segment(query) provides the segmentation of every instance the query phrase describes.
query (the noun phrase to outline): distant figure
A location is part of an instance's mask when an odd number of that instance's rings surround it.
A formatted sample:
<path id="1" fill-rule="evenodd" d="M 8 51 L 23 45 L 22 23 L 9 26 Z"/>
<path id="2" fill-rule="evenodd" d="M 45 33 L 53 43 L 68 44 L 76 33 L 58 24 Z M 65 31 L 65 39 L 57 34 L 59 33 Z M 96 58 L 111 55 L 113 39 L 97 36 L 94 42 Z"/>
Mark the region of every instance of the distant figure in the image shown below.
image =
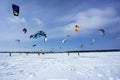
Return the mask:
<path id="1" fill-rule="evenodd" d="M 28 53 L 25 54 L 28 55 Z"/>
<path id="2" fill-rule="evenodd" d="M 69 57 L 69 52 L 68 55 Z"/>
<path id="3" fill-rule="evenodd" d="M 46 53 L 41 53 L 44 55 Z"/>
<path id="4" fill-rule="evenodd" d="M 9 53 L 9 56 L 11 56 L 11 53 Z"/>
<path id="5" fill-rule="evenodd" d="M 40 56 L 40 53 L 37 54 Z"/>

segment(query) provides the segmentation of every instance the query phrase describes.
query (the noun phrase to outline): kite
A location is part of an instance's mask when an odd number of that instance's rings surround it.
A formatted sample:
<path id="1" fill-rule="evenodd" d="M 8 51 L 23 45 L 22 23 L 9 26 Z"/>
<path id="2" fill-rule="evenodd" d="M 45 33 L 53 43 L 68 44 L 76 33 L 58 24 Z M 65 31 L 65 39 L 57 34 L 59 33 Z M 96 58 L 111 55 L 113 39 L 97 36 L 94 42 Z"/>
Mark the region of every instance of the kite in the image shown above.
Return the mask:
<path id="1" fill-rule="evenodd" d="M 30 39 L 33 38 L 34 35 L 30 35 L 29 39 L 30 37 Z"/>
<path id="2" fill-rule="evenodd" d="M 20 41 L 18 38 L 16 41 L 19 45 Z"/>
<path id="3" fill-rule="evenodd" d="M 31 38 L 36 39 L 40 37 L 44 36 L 44 42 L 48 41 L 47 40 L 47 36 L 46 33 L 42 31 L 40 31 L 36 32 L 34 35 L 30 35 L 30 40 Z"/>
<path id="4" fill-rule="evenodd" d="M 61 41 L 63 42 L 61 43 L 66 43 L 68 41 L 65 39 Z"/>
<path id="5" fill-rule="evenodd" d="M 77 32 L 81 29 L 80 28 L 77 24 L 75 27 L 75 31 Z"/>
<path id="6" fill-rule="evenodd" d="M 46 38 L 47 37 L 45 32 L 41 31 L 38 31 L 38 32 L 34 34 L 33 38 L 37 38 L 43 36 Z"/>
<path id="7" fill-rule="evenodd" d="M 26 35 L 27 29 L 26 28 L 23 28 L 23 31 Z"/>
<path id="8" fill-rule="evenodd" d="M 14 16 L 18 16 L 19 14 L 19 6 L 14 4 L 12 4 L 12 7 Z"/>
<path id="9" fill-rule="evenodd" d="M 33 47 L 34 47 L 38 45 L 34 44 Z"/>
<path id="10" fill-rule="evenodd" d="M 83 44 L 82 45 L 81 43 L 80 48 L 83 48 Z"/>
<path id="11" fill-rule="evenodd" d="M 105 35 L 105 30 L 103 29 L 99 29 L 100 33 L 101 31 L 102 33 L 103 38 Z"/>

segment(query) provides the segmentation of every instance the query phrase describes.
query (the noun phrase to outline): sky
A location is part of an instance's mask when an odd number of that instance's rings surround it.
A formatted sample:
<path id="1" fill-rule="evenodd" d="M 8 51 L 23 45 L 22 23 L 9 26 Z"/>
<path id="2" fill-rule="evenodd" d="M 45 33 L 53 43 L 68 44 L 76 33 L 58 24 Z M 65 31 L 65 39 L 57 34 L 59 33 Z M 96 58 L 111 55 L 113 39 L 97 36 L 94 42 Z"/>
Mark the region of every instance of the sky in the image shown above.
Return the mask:
<path id="1" fill-rule="evenodd" d="M 40 50 L 45 51 L 49 51 L 54 49 L 56 51 L 77 50 L 84 50 L 113 49 L 120 49 L 120 0 L 1 0 L 0 5 L 0 51 L 38 51 Z M 30 34 L 34 34 L 38 31 L 43 31 L 47 34 L 47 38 L 48 38 L 47 42 L 44 42 L 44 37 L 42 37 L 35 39 L 29 39 Z M 15 16 L 13 15 L 12 4 L 16 4 L 20 7 L 19 16 Z M 106 34 L 104 38 L 99 30 L 100 29 L 104 29 Z M 78 25 L 81 29 L 77 32 L 75 32 L 75 25 Z M 22 32 L 23 28 L 25 28 L 28 30 L 26 34 Z M 63 40 L 66 39 L 67 41 L 66 43 L 62 43 L 62 39 Z M 18 45 L 17 39 L 19 38 L 20 42 Z M 38 45 L 34 47 L 33 46 L 34 44 Z M 81 49 L 81 45 L 82 43 L 83 47 Z M 67 37 L 68 34 L 71 37 Z"/>

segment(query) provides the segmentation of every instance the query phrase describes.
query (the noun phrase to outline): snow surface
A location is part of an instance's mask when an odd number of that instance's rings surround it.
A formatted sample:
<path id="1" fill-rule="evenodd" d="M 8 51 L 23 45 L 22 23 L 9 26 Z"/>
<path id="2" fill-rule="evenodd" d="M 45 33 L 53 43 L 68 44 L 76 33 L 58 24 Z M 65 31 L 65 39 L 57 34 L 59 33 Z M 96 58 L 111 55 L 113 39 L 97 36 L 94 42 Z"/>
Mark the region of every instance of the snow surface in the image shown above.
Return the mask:
<path id="1" fill-rule="evenodd" d="M 101 52 L 99 53 L 80 53 L 80 55 L 74 54 L 74 53 L 69 55 L 69 56 L 66 54 L 57 54 L 59 53 L 53 54 L 47 54 L 38 56 L 37 54 L 31 54 L 27 55 L 23 54 L 22 55 L 18 54 L 12 54 L 11 58 L 8 54 L 0 54 L 0 80 L 120 80 L 120 52 L 107 52 L 105 53 Z"/>

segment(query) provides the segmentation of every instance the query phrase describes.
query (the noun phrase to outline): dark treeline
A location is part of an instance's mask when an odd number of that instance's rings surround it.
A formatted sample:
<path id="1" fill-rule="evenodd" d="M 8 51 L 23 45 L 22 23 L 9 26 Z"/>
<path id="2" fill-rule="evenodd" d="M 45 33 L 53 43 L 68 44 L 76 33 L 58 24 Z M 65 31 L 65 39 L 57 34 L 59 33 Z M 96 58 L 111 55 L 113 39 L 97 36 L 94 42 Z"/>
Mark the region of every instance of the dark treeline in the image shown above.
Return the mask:
<path id="1" fill-rule="evenodd" d="M 56 52 L 58 51 L 54 52 L 49 51 L 51 52 L 47 51 L 49 52 L 43 52 L 35 51 L 31 52 L 33 51 L 0 51 L 0 53 L 22 53 L 33 54 L 37 53 L 36 54 L 40 53 L 44 54 L 42 53 L 51 53 L 49 54 L 56 53 L 86 53 L 90 52 L 88 53 L 93 52 L 120 52 L 120 49 L 112 49 L 108 50 L 82 50 L 68 51 L 62 51 Z"/>

